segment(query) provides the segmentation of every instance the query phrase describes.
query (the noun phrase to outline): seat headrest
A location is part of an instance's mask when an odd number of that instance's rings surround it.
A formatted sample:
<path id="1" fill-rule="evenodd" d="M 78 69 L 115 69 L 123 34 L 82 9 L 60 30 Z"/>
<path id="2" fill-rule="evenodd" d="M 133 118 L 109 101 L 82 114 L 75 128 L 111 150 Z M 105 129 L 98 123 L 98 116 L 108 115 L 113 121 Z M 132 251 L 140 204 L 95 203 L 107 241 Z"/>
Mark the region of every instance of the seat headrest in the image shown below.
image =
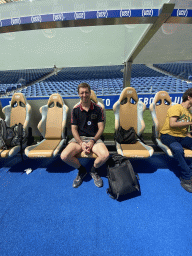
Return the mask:
<path id="1" fill-rule="evenodd" d="M 128 101 L 129 103 L 132 98 L 135 102 L 138 102 L 138 97 L 137 93 L 135 89 L 131 87 L 127 87 L 125 88 L 124 88 L 120 96 L 119 100 L 120 104 L 123 100 L 127 99 L 127 103 Z"/>
<path id="2" fill-rule="evenodd" d="M 27 103 L 27 101 L 25 97 L 22 93 L 14 93 L 13 97 L 12 95 L 11 103 L 11 107 L 14 107 L 15 105 L 23 107 L 25 107 Z"/>
<path id="3" fill-rule="evenodd" d="M 162 103 L 166 105 L 170 105 L 172 102 L 172 101 L 168 93 L 169 92 L 164 91 L 161 91 L 157 92 L 154 98 L 153 103 L 155 104 L 159 103 L 158 105 L 162 104 Z"/>
<path id="4" fill-rule="evenodd" d="M 97 96 L 96 95 L 94 91 L 92 89 L 91 91 L 91 96 L 90 96 L 92 101 L 97 104 L 98 102 Z"/>
<path id="5" fill-rule="evenodd" d="M 64 104 L 64 102 L 60 94 L 56 93 L 54 94 L 52 94 L 49 99 L 47 105 L 48 103 L 48 107 L 51 108 L 55 106 L 60 107 L 58 108 L 62 108 Z"/>

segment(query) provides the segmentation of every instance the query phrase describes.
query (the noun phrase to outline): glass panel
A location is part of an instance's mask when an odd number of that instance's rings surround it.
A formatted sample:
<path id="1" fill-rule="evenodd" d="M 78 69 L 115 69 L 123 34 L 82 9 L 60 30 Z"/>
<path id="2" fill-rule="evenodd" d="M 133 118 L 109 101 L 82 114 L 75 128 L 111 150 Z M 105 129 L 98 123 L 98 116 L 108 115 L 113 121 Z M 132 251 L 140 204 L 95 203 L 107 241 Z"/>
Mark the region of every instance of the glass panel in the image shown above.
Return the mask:
<path id="1" fill-rule="evenodd" d="M 61 67 L 116 65 L 124 63 L 129 57 L 141 38 L 149 27 L 149 24 L 128 24 L 126 25 L 118 25 L 86 27 L 63 28 L 40 30 L 34 30 L 22 32 L 17 32 L 0 34 L 0 44 L 3 45 L 3 51 L 1 51 L 0 66 L 0 70 L 14 69 L 43 68 L 56 66 Z M 166 0 L 102 0 L 89 1 L 91 0 L 70 0 L 66 1 L 60 0 L 31 0 L 29 1 L 17 2 L 9 4 L 2 4 L 0 11 L 0 19 L 30 16 L 32 15 L 58 13 L 63 12 L 109 10 L 134 9 L 140 9 L 147 8 L 160 9 L 165 2 L 170 2 Z"/>

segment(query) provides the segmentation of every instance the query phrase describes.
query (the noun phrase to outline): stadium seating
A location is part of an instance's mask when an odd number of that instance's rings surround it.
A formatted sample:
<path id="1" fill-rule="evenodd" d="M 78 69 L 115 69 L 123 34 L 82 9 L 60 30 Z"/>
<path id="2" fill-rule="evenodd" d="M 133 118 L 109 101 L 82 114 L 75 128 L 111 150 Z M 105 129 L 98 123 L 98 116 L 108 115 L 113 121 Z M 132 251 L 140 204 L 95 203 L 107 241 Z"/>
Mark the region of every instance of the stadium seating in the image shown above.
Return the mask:
<path id="1" fill-rule="evenodd" d="M 123 64 L 118 66 L 90 67 L 81 67 L 63 68 L 57 75 L 53 75 L 46 79 L 40 82 L 35 82 L 39 79 L 50 73 L 53 69 L 26 70 L 6 71 L 0 71 L 0 94 L 3 94 L 5 89 L 8 93 L 24 85 L 33 84 L 28 86 L 27 89 L 21 89 L 21 92 L 27 97 L 49 96 L 54 93 L 58 93 L 62 96 L 78 96 L 77 87 L 82 81 L 90 84 L 91 88 L 96 94 L 97 96 L 108 95 L 119 95 L 123 88 Z M 136 89 L 137 93 L 155 93 L 161 90 L 165 90 L 169 92 L 183 92 L 192 85 L 178 78 L 163 74 L 152 69 L 142 64 L 133 64 L 132 67 L 130 86 Z M 192 63 L 187 63 L 191 70 L 192 68 Z"/>
<path id="2" fill-rule="evenodd" d="M 152 117 L 154 126 L 153 133 L 153 140 L 154 144 L 160 147 L 165 153 L 171 157 L 173 157 L 171 150 L 165 145 L 161 142 L 160 137 L 160 131 L 165 121 L 167 113 L 167 111 L 170 107 L 173 104 L 169 95 L 166 91 L 159 91 L 155 96 L 152 103 L 149 108 L 151 112 Z M 192 150 L 184 149 L 185 158 L 186 157 L 192 157 Z"/>
<path id="3" fill-rule="evenodd" d="M 27 102 L 26 98 L 25 97 L 22 93 L 15 93 L 12 98 L 10 105 L 7 106 L 3 108 L 3 112 L 5 115 L 5 121 L 8 127 L 10 127 L 16 124 L 17 124 L 21 123 L 27 134 L 28 131 L 29 123 L 31 115 L 31 107 Z M 6 150 L 1 151 L 0 156 L 2 158 L 12 157 L 18 153 L 21 149 L 20 145 L 16 146 L 15 146 Z M 23 147 L 24 149 L 27 145 L 27 142 L 21 146 Z"/>
<path id="4" fill-rule="evenodd" d="M 156 67 L 171 74 L 175 76 L 179 76 L 181 78 L 187 79 L 191 79 L 192 75 L 192 63 L 168 63 L 164 64 L 154 64 L 154 67 Z"/>
<path id="5" fill-rule="evenodd" d="M 115 115 L 115 130 L 117 131 L 120 125 L 123 129 L 127 130 L 131 127 L 133 127 L 138 135 L 141 135 L 145 128 L 145 124 L 143 120 L 143 113 L 146 107 L 146 105 L 142 102 L 138 100 L 138 96 L 136 91 L 133 87 L 128 87 L 124 89 L 120 95 L 119 100 L 114 104 L 113 108 Z M 117 152 L 120 154 L 130 158 L 145 158 L 149 157 L 153 155 L 153 148 L 145 144 L 144 144 L 139 138 L 135 144 L 119 144 L 117 141 L 116 144 Z"/>
<path id="6" fill-rule="evenodd" d="M 31 158 L 44 157 L 51 158 L 57 156 L 60 151 L 65 143 L 66 143 L 66 122 L 67 118 L 68 108 L 64 103 L 63 99 L 62 98 L 59 94 L 52 94 L 49 99 L 47 105 L 45 105 L 40 108 L 40 113 L 42 114 L 42 118 L 38 125 L 38 128 L 44 139 L 40 142 L 35 145 L 30 146 L 25 149 L 25 153 L 27 157 Z"/>

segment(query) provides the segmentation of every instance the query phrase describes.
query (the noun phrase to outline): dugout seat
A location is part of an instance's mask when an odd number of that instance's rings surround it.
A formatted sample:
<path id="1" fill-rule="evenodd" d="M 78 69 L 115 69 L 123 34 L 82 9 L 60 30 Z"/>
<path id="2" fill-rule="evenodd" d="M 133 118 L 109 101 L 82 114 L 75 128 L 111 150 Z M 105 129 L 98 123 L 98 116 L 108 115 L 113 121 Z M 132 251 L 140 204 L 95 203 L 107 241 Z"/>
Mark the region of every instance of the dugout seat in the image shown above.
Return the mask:
<path id="1" fill-rule="evenodd" d="M 123 129 L 128 130 L 132 126 L 140 137 L 145 128 L 145 124 L 143 120 L 143 113 L 146 108 L 146 106 L 143 102 L 139 101 L 137 93 L 135 89 L 131 87 L 128 87 L 124 88 L 120 95 L 119 99 L 113 106 L 113 110 L 115 114 L 115 130 L 117 131 L 120 125 Z M 154 151 L 153 148 L 145 144 L 144 144 L 139 138 L 135 144 L 120 144 L 116 141 L 116 147 L 118 154 L 120 154 L 130 158 L 146 158 L 151 157 Z"/>
<path id="2" fill-rule="evenodd" d="M 161 142 L 160 137 L 160 131 L 164 125 L 168 109 L 174 104 L 171 99 L 169 95 L 166 91 L 160 91 L 156 93 L 152 103 L 151 104 L 149 108 L 152 116 L 153 124 L 152 139 L 155 145 L 156 145 L 162 149 L 165 153 L 171 157 L 173 157 L 171 150 L 165 145 Z M 192 157 L 192 150 L 186 149 L 184 149 L 184 153 L 185 157 Z"/>
<path id="3" fill-rule="evenodd" d="M 49 158 L 57 156 L 65 143 L 66 145 L 66 123 L 67 119 L 68 107 L 65 105 L 63 100 L 61 96 L 57 93 L 51 95 L 48 101 L 47 105 L 45 105 L 40 108 L 40 112 L 42 116 L 42 118 L 38 125 L 38 128 L 44 139 L 35 145 L 30 146 L 25 149 L 25 153 L 27 157 L 32 158 L 42 157 Z"/>
<path id="4" fill-rule="evenodd" d="M 10 105 L 7 106 L 2 109 L 4 110 L 2 110 L 5 116 L 5 121 L 8 127 L 10 127 L 16 124 L 22 123 L 24 129 L 25 129 L 26 134 L 28 133 L 29 123 L 31 115 L 31 107 L 27 102 L 26 98 L 25 97 L 22 93 L 14 93 L 14 95 L 12 97 Z M 5 158 L 9 157 L 13 157 L 15 155 L 20 152 L 21 148 L 20 145 L 16 145 L 18 146 L 15 146 L 6 150 L 4 150 L 0 153 L 0 157 Z M 27 145 L 27 142 L 22 145 L 23 150 Z"/>
<path id="5" fill-rule="evenodd" d="M 91 100 L 95 103 L 101 107 L 104 113 L 105 120 L 104 123 L 106 123 L 105 107 L 104 106 L 101 102 L 99 102 L 95 93 L 92 89 L 91 91 Z M 86 154 L 83 152 L 81 152 L 75 156 L 78 158 L 97 158 L 97 155 L 96 154 L 91 152 L 90 154 Z M 74 107 L 78 105 L 80 102 L 78 102 Z"/>

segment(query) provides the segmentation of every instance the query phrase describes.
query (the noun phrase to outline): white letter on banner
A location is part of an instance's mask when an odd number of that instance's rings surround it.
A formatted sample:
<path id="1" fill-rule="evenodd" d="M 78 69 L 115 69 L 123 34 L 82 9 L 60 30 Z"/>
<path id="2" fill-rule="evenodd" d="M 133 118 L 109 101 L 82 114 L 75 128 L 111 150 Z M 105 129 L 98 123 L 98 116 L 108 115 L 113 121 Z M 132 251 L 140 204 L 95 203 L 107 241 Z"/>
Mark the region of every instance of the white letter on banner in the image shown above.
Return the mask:
<path id="1" fill-rule="evenodd" d="M 147 105 L 148 103 L 148 98 L 144 98 L 144 104 Z"/>
<path id="2" fill-rule="evenodd" d="M 181 97 L 175 97 L 174 103 L 179 104 Z"/>
<path id="3" fill-rule="evenodd" d="M 152 103 L 154 98 L 152 97 L 151 96 L 149 103 L 150 105 Z"/>
<path id="4" fill-rule="evenodd" d="M 143 98 L 139 98 L 139 100 L 143 102 Z"/>
<path id="5" fill-rule="evenodd" d="M 106 106 L 110 106 L 110 99 L 106 99 Z"/>

